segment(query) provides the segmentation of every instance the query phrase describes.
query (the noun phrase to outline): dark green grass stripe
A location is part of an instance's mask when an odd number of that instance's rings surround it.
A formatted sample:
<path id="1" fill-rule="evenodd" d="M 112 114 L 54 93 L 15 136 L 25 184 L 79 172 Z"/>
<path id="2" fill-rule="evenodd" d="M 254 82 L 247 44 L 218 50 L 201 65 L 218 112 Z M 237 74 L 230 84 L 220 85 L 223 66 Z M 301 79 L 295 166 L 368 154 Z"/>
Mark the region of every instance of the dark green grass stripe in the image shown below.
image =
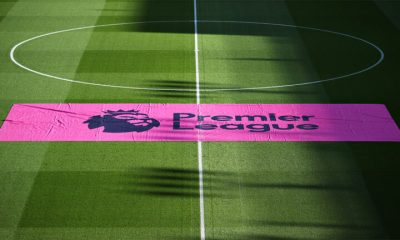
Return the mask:
<path id="1" fill-rule="evenodd" d="M 0 14 L 0 22 L 5 18 L 8 13 L 12 8 L 18 0 L 1 0 L 0 3 L 0 9 L 1 7 Z"/>
<path id="2" fill-rule="evenodd" d="M 154 72 L 161 73 L 181 73 L 185 71 L 185 66 L 181 64 L 183 59 L 187 58 L 193 55 L 192 52 L 176 50 L 172 51 L 166 50 L 156 50 L 152 51 L 144 50 L 136 50 L 132 51 L 128 50 L 86 50 L 83 59 L 79 67 L 78 73 L 110 73 L 114 72 L 121 73 L 150 73 Z M 162 64 L 148 64 L 150 63 L 164 63 Z"/>

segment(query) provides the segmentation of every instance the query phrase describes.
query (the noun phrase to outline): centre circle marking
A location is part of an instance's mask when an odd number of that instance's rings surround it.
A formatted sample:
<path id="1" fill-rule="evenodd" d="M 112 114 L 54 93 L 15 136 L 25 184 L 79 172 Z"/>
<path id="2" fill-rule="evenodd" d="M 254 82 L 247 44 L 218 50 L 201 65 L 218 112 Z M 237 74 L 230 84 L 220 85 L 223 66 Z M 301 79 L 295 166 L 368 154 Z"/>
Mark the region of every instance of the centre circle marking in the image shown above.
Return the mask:
<path id="1" fill-rule="evenodd" d="M 288 87 L 302 86 L 327 82 L 341 79 L 357 75 L 363 73 L 372 69 L 379 65 L 384 59 L 385 55 L 382 49 L 373 43 L 361 38 L 349 34 L 323 29 L 285 24 L 261 22 L 241 21 L 228 21 L 206 20 L 198 20 L 199 23 L 220 23 L 243 24 L 264 25 L 308 30 L 315 31 L 337 35 L 362 42 L 374 48 L 380 55 L 379 59 L 373 64 L 360 70 L 347 74 L 325 79 L 299 83 L 291 84 L 253 87 L 233 88 L 225 88 L 201 89 L 202 92 L 231 91 L 249 90 L 272 89 Z M 15 55 L 16 50 L 22 46 L 28 43 L 38 39 L 44 38 L 48 36 L 69 32 L 90 29 L 126 25 L 143 24 L 166 23 L 186 23 L 195 22 L 192 20 L 179 20 L 177 21 L 154 21 L 132 22 L 119 23 L 88 26 L 74 28 L 56 31 L 36 36 L 25 40 L 15 45 L 11 50 L 9 55 L 12 62 L 21 68 L 35 74 L 54 79 L 67 82 L 104 87 L 138 90 L 163 91 L 190 92 L 196 92 L 196 89 L 185 89 L 163 88 L 139 87 L 95 83 L 65 78 L 38 71 L 30 68 L 22 64 L 16 60 Z"/>

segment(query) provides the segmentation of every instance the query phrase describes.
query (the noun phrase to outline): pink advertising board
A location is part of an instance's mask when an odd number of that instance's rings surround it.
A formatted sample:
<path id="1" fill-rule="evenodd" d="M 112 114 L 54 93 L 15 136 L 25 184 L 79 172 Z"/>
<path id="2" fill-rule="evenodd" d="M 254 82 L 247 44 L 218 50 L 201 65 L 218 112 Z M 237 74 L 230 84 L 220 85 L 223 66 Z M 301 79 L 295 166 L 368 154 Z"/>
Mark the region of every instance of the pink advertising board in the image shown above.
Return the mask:
<path id="1" fill-rule="evenodd" d="M 400 141 L 400 131 L 384 105 L 374 104 L 203 104 L 199 105 L 195 104 L 14 104 L 0 129 L 0 141 L 205 141 L 349 141 Z"/>

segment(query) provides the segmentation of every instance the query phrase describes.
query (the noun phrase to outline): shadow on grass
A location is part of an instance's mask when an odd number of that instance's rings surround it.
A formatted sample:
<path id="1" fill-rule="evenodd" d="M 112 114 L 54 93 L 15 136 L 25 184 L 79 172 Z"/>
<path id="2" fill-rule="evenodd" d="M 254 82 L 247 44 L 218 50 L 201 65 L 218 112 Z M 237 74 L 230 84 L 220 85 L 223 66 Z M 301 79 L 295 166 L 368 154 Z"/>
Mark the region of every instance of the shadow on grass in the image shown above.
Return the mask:
<path id="1" fill-rule="evenodd" d="M 329 223 L 307 222 L 295 222 L 288 220 L 290 221 L 279 221 L 263 220 L 260 220 L 256 221 L 250 221 L 249 224 L 254 226 L 255 225 L 268 226 L 289 227 L 311 228 L 325 228 L 330 229 L 328 228 L 338 229 L 359 230 L 363 230 L 368 229 L 375 226 L 360 225 L 354 224 L 341 224 Z"/>
<path id="2" fill-rule="evenodd" d="M 307 25 L 322 26 L 344 32 L 349 32 L 373 42 L 382 48 L 385 52 L 385 60 L 375 69 L 364 74 L 348 78 L 344 81 L 331 82 L 323 85 L 332 103 L 377 103 L 386 105 L 396 122 L 400 125 L 400 97 L 399 93 L 400 85 L 398 78 L 398 56 L 400 56 L 400 33 L 373 1 L 331 1 L 327 2 L 315 1 L 300 2 L 293 0 L 288 0 L 287 4 L 291 14 L 298 25 Z M 400 148 L 398 143 L 349 143 L 355 159 L 361 170 L 369 192 L 382 219 L 383 225 L 389 235 L 385 238 L 400 239 L 400 191 L 396 190 L 400 181 L 400 161 L 398 161 L 400 154 Z M 321 77 L 329 73 L 328 70 L 320 64 L 322 54 L 316 51 L 323 43 L 309 35 L 301 33 L 304 42 L 312 61 Z M 357 64 L 349 58 L 342 58 L 342 63 L 352 66 Z M 364 59 L 367 55 L 360 55 L 358 59 Z M 332 59 L 331 64 L 336 64 Z"/>
<path id="3" fill-rule="evenodd" d="M 256 191 L 262 195 L 264 191 L 272 190 L 305 191 L 335 191 L 339 193 L 349 191 L 359 191 L 358 187 L 345 185 L 333 184 L 288 183 L 283 182 L 279 183 L 268 183 L 262 176 L 252 177 L 255 173 L 243 173 L 239 174 L 226 171 L 203 171 L 204 191 L 206 197 L 237 198 L 241 193 L 241 191 Z M 141 194 L 162 197 L 199 197 L 199 174 L 197 169 L 169 168 L 141 168 L 139 169 L 134 169 L 126 174 L 126 181 L 122 183 L 125 192 L 131 194 Z"/>

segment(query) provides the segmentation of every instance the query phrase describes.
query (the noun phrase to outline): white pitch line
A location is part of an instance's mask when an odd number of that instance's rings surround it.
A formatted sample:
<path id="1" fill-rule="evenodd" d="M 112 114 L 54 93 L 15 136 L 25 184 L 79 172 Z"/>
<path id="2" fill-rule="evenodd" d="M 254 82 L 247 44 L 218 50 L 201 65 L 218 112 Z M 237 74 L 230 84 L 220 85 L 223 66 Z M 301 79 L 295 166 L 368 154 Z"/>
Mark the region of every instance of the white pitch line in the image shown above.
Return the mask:
<path id="1" fill-rule="evenodd" d="M 199 183 L 200 207 L 200 228 L 201 240 L 205 240 L 206 238 L 205 233 L 205 229 L 204 210 L 204 201 L 203 182 L 203 171 L 202 152 L 202 142 L 200 141 L 198 141 L 198 161 L 199 179 Z"/>
<path id="2" fill-rule="evenodd" d="M 198 150 L 198 161 L 199 183 L 199 190 L 200 224 L 200 232 L 201 240 L 206 240 L 205 230 L 204 209 L 204 200 L 203 177 L 203 162 L 202 157 L 203 159 L 202 148 L 202 143 L 199 138 L 197 142 Z M 200 112 L 201 97 L 200 90 L 200 82 L 199 59 L 199 52 L 198 29 L 197 6 L 197 0 L 194 0 L 194 32 L 195 50 L 194 48 L 195 53 L 196 85 L 196 101 L 197 105 L 199 114 Z"/>
<path id="3" fill-rule="evenodd" d="M 199 64 L 199 56 L 198 37 L 198 29 L 197 10 L 197 0 L 194 0 L 194 33 L 195 49 L 195 53 L 196 71 L 196 100 L 197 104 L 200 104 L 201 103 L 200 94 L 200 83 Z"/>

